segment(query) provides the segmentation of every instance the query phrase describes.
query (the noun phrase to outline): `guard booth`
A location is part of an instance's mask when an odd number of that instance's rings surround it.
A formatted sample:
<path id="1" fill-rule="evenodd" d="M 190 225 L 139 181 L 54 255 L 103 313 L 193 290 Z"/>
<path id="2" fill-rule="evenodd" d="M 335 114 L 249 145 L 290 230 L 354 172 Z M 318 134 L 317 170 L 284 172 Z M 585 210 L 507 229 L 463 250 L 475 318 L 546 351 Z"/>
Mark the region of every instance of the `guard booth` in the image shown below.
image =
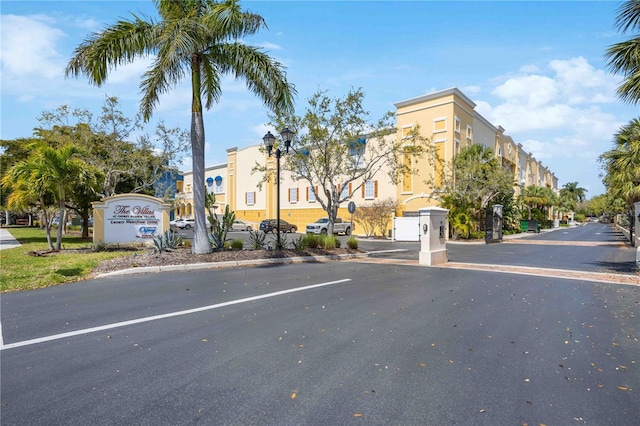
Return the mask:
<path id="1" fill-rule="evenodd" d="M 503 214 L 502 212 L 503 206 L 501 205 L 488 206 L 486 210 L 485 227 L 485 241 L 488 245 L 490 243 L 503 242 Z"/>

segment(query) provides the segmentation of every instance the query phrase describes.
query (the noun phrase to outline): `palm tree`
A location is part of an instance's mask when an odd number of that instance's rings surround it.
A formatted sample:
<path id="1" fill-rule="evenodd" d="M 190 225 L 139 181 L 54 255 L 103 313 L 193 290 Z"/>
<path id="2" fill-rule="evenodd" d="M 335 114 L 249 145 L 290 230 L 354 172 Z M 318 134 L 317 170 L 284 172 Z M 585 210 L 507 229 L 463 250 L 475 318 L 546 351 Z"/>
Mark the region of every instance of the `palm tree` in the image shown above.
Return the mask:
<path id="1" fill-rule="evenodd" d="M 578 186 L 578 182 L 570 182 L 562 186 L 560 190 L 560 201 L 563 207 L 573 211 L 578 207 L 578 203 L 582 202 L 586 199 L 585 194 L 587 190 Z"/>
<path id="2" fill-rule="evenodd" d="M 624 75 L 623 81 L 616 91 L 623 101 L 636 104 L 640 101 L 640 62 L 640 36 L 637 35 L 625 41 L 613 45 L 608 48 L 605 55 L 608 59 L 608 66 L 613 73 Z M 618 15 L 616 19 L 616 27 L 623 35 L 628 31 L 638 31 L 640 28 L 640 0 L 630 0 L 623 3 L 618 10 Z"/>
<path id="3" fill-rule="evenodd" d="M 82 153 L 80 149 L 70 144 L 58 148 L 54 148 L 43 143 L 34 146 L 32 154 L 28 159 L 17 163 L 8 170 L 2 181 L 4 186 L 14 185 L 18 190 L 12 192 L 9 203 L 13 205 L 19 205 L 28 200 L 38 200 L 44 214 L 46 234 L 50 249 L 60 250 L 61 246 L 65 204 L 71 192 L 80 185 L 87 181 L 96 182 L 101 173 L 78 157 Z M 52 196 L 58 204 L 60 221 L 58 228 L 55 249 L 52 243 L 50 235 L 50 227 L 46 211 L 46 200 L 48 196 Z"/>
<path id="4" fill-rule="evenodd" d="M 625 200 L 629 208 L 633 207 L 634 203 L 640 201 L 640 119 L 633 119 L 626 125 L 621 128 L 614 136 L 614 148 L 602 154 L 599 159 L 604 165 L 605 174 L 603 181 L 607 189 L 608 194 L 613 198 L 620 198 Z"/>
<path id="5" fill-rule="evenodd" d="M 528 208 L 528 220 L 531 220 L 532 216 L 532 209 L 537 208 L 541 210 L 545 207 L 550 206 L 553 200 L 550 197 L 550 191 L 545 187 L 532 185 L 525 187 L 518 198 L 519 204 L 520 204 Z"/>
<path id="6" fill-rule="evenodd" d="M 283 66 L 258 48 L 243 43 L 240 38 L 254 34 L 267 25 L 260 15 L 241 10 L 238 0 L 154 0 L 161 20 L 143 19 L 134 15 L 131 20 L 120 20 L 104 30 L 87 38 L 76 50 L 66 69 L 66 76 L 82 74 L 98 87 L 106 81 L 108 70 L 151 54 L 156 55 L 154 63 L 144 75 L 141 85 L 143 95 L 140 106 L 144 121 L 148 121 L 162 94 L 176 86 L 186 75 L 191 79 L 192 93 L 191 145 L 193 164 L 195 229 L 192 249 L 195 254 L 211 252 L 205 219 L 204 154 L 203 94 L 207 110 L 221 98 L 221 76 L 228 73 L 245 80 L 249 90 L 259 96 L 267 107 L 273 110 L 292 110 L 295 88 L 287 82 Z"/>

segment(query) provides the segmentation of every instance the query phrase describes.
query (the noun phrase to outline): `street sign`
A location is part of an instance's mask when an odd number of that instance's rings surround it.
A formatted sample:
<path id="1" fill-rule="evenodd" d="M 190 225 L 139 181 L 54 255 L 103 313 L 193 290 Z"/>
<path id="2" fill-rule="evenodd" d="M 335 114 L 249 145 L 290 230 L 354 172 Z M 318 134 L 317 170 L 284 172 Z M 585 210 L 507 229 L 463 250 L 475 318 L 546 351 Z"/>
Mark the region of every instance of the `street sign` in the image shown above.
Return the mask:
<path id="1" fill-rule="evenodd" d="M 356 206 L 354 202 L 352 200 L 348 205 L 348 211 L 351 215 L 352 214 L 355 212 L 356 208 Z"/>

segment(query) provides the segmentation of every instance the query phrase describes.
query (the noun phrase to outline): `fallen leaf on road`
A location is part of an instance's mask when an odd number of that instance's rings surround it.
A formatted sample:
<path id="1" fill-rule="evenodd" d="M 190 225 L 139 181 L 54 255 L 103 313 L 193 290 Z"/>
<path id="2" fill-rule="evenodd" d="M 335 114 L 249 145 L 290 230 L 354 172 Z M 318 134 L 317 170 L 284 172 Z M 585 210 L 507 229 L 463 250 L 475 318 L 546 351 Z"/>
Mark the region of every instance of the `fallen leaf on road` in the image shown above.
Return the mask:
<path id="1" fill-rule="evenodd" d="M 360 413 L 356 413 L 355 412 L 354 417 L 362 417 L 362 414 Z"/>
<path id="2" fill-rule="evenodd" d="M 295 399 L 297 396 L 296 392 L 293 392 L 291 395 L 291 399 Z"/>

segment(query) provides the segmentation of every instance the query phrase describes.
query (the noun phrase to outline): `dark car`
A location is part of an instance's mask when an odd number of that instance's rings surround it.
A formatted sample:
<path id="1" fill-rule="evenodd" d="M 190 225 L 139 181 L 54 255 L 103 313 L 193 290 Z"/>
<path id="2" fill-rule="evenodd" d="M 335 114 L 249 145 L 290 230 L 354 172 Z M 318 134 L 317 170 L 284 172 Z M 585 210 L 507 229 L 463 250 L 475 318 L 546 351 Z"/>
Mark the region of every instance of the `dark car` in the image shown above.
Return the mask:
<path id="1" fill-rule="evenodd" d="M 277 219 L 267 219 L 260 222 L 259 229 L 265 233 L 270 232 L 276 232 L 276 228 L 279 228 L 280 232 L 288 232 L 293 233 L 297 232 L 297 227 L 294 225 L 289 223 L 284 220 L 280 219 L 280 226 L 277 226 Z"/>

